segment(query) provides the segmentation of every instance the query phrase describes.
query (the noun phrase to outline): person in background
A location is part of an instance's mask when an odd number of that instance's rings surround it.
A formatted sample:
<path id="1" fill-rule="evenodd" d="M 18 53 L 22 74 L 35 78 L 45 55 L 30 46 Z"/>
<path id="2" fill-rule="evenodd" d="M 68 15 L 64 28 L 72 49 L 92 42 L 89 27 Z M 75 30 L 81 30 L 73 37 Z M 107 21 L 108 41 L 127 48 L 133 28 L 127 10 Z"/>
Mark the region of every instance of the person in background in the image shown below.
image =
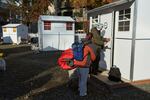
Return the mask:
<path id="1" fill-rule="evenodd" d="M 90 74 L 92 74 L 97 75 L 99 66 L 100 56 L 101 49 L 103 49 L 106 43 L 110 41 L 110 39 L 108 38 L 102 38 L 104 37 L 100 35 L 101 28 L 99 31 L 98 31 L 96 27 L 95 27 L 91 29 L 91 33 L 93 37 L 92 38 L 92 43 L 96 45 L 96 55 L 97 53 L 95 61 L 92 62 L 90 69 Z"/>
<path id="2" fill-rule="evenodd" d="M 6 63 L 4 59 L 4 54 L 0 49 L 0 71 L 6 71 Z"/>

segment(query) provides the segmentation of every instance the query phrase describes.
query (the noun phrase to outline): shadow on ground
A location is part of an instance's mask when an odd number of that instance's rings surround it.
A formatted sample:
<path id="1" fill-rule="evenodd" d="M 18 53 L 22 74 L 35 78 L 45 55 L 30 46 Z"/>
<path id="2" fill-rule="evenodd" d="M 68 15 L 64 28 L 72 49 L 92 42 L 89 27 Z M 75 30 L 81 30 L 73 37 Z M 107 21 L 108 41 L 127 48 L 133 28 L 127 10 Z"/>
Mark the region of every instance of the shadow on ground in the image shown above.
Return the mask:
<path id="1" fill-rule="evenodd" d="M 5 98 L 10 99 L 14 98 L 27 94 L 33 90 L 43 86 L 45 84 L 52 81 L 52 82 L 56 82 L 62 79 L 60 78 L 56 78 L 59 77 L 65 74 L 62 70 L 60 72 L 58 65 L 56 68 L 57 62 L 57 58 L 59 57 L 60 53 L 61 52 L 40 52 L 39 54 L 35 54 L 32 52 L 28 53 L 30 54 L 16 55 L 16 53 L 13 57 L 13 55 L 6 57 L 7 69 L 5 72 L 0 72 L 0 94 L 0 100 Z"/>
<path id="2" fill-rule="evenodd" d="M 150 84 L 139 85 L 135 86 L 131 85 L 127 87 L 124 88 L 112 89 L 104 84 L 100 82 L 96 85 L 91 84 L 91 82 L 96 82 L 94 81 L 89 79 L 88 90 L 88 96 L 84 97 L 79 97 L 77 93 L 77 91 L 75 91 L 67 87 L 68 78 L 68 74 L 67 71 L 64 71 L 60 69 L 57 65 L 57 60 L 60 55 L 61 52 L 40 52 L 39 54 L 35 54 L 32 52 L 21 55 L 17 55 L 6 58 L 7 65 L 7 69 L 6 72 L 0 72 L 0 100 L 10 100 L 14 99 L 19 100 L 82 100 L 133 100 L 150 100 Z"/>
<path id="3" fill-rule="evenodd" d="M 68 86 L 67 88 L 67 84 L 62 84 L 53 88 L 51 88 L 48 90 L 40 92 L 36 94 L 31 95 L 27 98 L 30 100 L 150 100 L 150 96 L 149 92 L 145 91 L 141 88 L 143 88 L 141 85 L 140 88 L 130 85 L 129 87 L 117 89 L 109 91 L 108 88 L 107 88 L 103 85 L 101 85 L 101 90 L 96 90 L 96 88 L 92 88 L 95 86 L 91 86 L 89 83 L 88 87 L 89 91 L 88 92 L 88 96 L 84 97 L 80 97 L 77 93 L 78 92 L 71 89 Z"/>

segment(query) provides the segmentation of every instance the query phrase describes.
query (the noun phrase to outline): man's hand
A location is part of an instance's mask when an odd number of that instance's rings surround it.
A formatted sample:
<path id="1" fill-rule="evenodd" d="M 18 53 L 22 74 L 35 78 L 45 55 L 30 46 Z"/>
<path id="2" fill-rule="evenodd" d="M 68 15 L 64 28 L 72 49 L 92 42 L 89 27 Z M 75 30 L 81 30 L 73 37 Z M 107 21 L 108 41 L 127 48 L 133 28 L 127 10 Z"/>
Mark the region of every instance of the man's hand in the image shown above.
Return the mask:
<path id="1" fill-rule="evenodd" d="M 67 65 L 71 66 L 72 67 L 74 65 L 73 60 L 69 59 L 68 61 L 67 59 Z"/>
<path id="2" fill-rule="evenodd" d="M 110 38 L 104 38 L 104 48 L 106 45 L 110 40 Z"/>
<path id="3" fill-rule="evenodd" d="M 110 40 L 110 38 L 104 38 L 104 42 L 109 42 Z"/>
<path id="4" fill-rule="evenodd" d="M 110 38 L 106 38 L 106 42 L 109 42 L 110 40 Z"/>

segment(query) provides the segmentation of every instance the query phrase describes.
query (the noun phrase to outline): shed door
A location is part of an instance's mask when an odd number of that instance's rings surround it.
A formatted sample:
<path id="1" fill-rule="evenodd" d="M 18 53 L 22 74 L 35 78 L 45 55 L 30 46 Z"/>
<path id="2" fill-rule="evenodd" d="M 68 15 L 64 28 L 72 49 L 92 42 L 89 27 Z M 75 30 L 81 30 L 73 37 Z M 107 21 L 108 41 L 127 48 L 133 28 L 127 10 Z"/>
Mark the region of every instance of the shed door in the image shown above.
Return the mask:
<path id="1" fill-rule="evenodd" d="M 120 68 L 121 73 L 123 78 L 130 79 L 130 72 L 131 56 L 131 52 L 132 36 L 132 28 L 133 24 L 132 26 L 133 20 L 133 6 L 130 8 L 125 8 L 122 10 L 116 11 L 115 16 L 116 14 L 115 23 L 115 34 L 114 51 L 114 65 L 115 65 Z"/>
<path id="2" fill-rule="evenodd" d="M 107 13 L 109 14 L 104 14 L 99 16 L 99 21 L 102 25 L 103 23 L 103 28 L 101 32 L 101 35 L 105 38 L 110 38 L 112 41 L 111 36 L 112 38 L 112 26 L 113 28 L 112 23 L 113 23 L 112 18 L 112 13 Z M 106 44 L 107 48 L 102 50 L 101 55 L 101 59 L 99 64 L 100 68 L 109 69 L 110 69 L 110 68 L 112 64 L 111 65 L 112 50 L 112 46 L 111 48 L 112 42 L 110 41 Z"/>

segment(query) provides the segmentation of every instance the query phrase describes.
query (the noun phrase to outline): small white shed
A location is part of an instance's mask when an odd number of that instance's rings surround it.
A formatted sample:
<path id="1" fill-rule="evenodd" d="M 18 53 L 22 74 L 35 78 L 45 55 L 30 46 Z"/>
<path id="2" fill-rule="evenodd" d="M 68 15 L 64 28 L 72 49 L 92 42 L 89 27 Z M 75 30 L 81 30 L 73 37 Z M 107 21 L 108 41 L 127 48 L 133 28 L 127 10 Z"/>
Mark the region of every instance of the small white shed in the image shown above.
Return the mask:
<path id="1" fill-rule="evenodd" d="M 89 11 L 88 12 L 88 16 L 90 20 L 90 30 L 94 25 L 95 24 L 99 24 L 99 23 L 103 25 L 103 28 L 101 32 L 104 37 L 108 37 L 112 40 L 107 44 L 108 48 L 102 54 L 103 58 L 100 58 L 104 61 L 100 63 L 101 67 L 105 67 L 109 70 L 111 66 L 115 65 L 120 68 L 121 73 L 123 78 L 133 81 L 142 80 L 149 80 L 150 78 L 150 49 L 150 15 L 149 10 L 150 8 L 149 3 L 150 5 L 150 0 L 120 0 L 103 6 L 98 8 L 93 9 Z"/>
<path id="2" fill-rule="evenodd" d="M 39 49 L 43 51 L 47 51 L 60 50 L 64 50 L 71 47 L 71 45 L 74 41 L 75 34 L 74 21 L 71 17 L 63 16 L 50 16 L 42 15 L 39 17 L 38 24 L 39 41 Z"/>
<path id="3" fill-rule="evenodd" d="M 9 24 L 2 26 L 3 32 L 3 42 L 6 43 L 14 43 L 18 44 L 21 43 L 21 40 L 26 40 L 28 35 L 28 27 L 26 25 L 20 24 Z"/>

